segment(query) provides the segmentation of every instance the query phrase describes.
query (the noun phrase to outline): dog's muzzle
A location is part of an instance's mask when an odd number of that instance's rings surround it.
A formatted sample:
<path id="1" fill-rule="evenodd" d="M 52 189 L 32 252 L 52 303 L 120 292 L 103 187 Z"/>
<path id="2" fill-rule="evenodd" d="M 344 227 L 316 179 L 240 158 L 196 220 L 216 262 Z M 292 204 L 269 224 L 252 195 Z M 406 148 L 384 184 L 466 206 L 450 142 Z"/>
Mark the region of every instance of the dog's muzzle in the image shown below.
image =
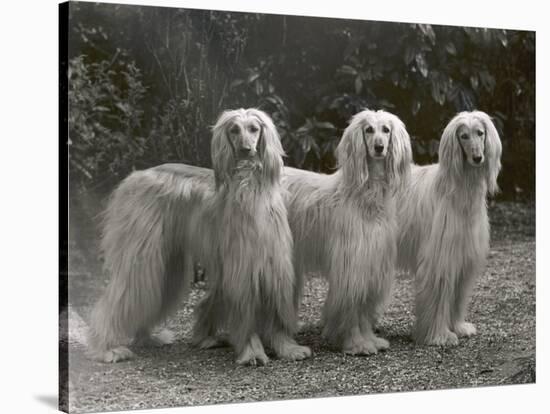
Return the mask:
<path id="1" fill-rule="evenodd" d="M 242 159 L 253 159 L 256 155 L 257 153 L 255 149 L 247 147 L 243 147 L 239 149 L 239 158 Z"/>

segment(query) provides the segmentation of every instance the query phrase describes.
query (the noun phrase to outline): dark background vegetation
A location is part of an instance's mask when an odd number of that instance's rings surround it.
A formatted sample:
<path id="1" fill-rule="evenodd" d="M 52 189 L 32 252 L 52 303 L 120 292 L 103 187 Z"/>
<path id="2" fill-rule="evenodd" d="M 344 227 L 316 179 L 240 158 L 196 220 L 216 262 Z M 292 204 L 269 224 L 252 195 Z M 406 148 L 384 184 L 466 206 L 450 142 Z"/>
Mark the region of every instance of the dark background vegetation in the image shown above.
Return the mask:
<path id="1" fill-rule="evenodd" d="M 333 151 L 351 115 L 366 107 L 392 111 L 404 121 L 412 137 L 415 162 L 422 164 L 436 161 L 439 136 L 446 123 L 457 111 L 479 109 L 493 116 L 503 142 L 503 170 L 499 180 L 502 189 L 501 198 L 519 200 L 534 199 L 535 184 L 535 32 L 368 21 L 105 4 L 70 3 L 69 44 L 69 163 L 72 201 L 77 199 L 85 203 L 102 198 L 129 172 L 166 162 L 181 162 L 210 167 L 210 127 L 222 110 L 240 107 L 259 107 L 271 115 L 281 134 L 289 165 L 328 173 L 334 169 Z"/>

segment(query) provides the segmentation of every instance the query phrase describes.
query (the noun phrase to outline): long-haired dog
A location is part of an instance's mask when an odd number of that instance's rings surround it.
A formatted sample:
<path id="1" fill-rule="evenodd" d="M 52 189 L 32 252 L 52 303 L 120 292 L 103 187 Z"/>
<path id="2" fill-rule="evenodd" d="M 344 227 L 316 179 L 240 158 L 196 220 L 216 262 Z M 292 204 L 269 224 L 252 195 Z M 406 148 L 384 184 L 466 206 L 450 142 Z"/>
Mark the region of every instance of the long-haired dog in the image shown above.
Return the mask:
<path id="1" fill-rule="evenodd" d="M 478 111 L 460 113 L 451 120 L 443 132 L 440 143 L 438 164 L 420 167 L 413 166 L 411 184 L 400 193 L 398 199 L 398 215 L 399 233 L 398 256 L 399 266 L 415 275 L 416 291 L 416 315 L 415 340 L 422 344 L 445 345 L 457 345 L 459 336 L 469 336 L 477 333 L 474 325 L 465 321 L 468 302 L 476 277 L 484 268 L 489 248 L 489 225 L 485 197 L 498 191 L 497 178 L 500 169 L 501 143 L 496 128 L 487 114 Z"/>
<path id="2" fill-rule="evenodd" d="M 159 335 L 152 334 L 153 328 L 173 311 L 188 289 L 192 273 L 192 258 L 199 258 L 207 270 L 211 289 L 199 312 L 194 341 L 204 347 L 214 345 L 208 340 L 219 331 L 225 331 L 238 356 L 238 364 L 262 364 L 268 361 L 262 341 L 273 348 L 279 357 L 301 360 L 311 355 L 310 349 L 297 344 L 292 337 L 296 329 L 295 282 L 292 260 L 293 241 L 289 226 L 280 182 L 283 150 L 275 127 L 266 113 L 253 109 L 223 112 L 214 127 L 211 148 L 215 180 L 210 170 L 183 165 L 168 164 L 131 174 L 115 191 L 107 207 L 102 245 L 105 257 L 105 269 L 112 276 L 109 285 L 91 313 L 89 347 L 93 356 L 103 361 L 114 362 L 130 358 L 132 353 L 127 346 L 131 340 L 159 343 L 169 342 L 172 336 L 165 331 Z"/>
<path id="3" fill-rule="evenodd" d="M 353 117 L 336 150 L 338 169 L 333 175 L 325 175 L 286 167 L 283 183 L 289 194 L 287 202 L 290 225 L 293 233 L 295 246 L 295 269 L 298 287 L 302 287 L 304 275 L 309 272 L 318 272 L 328 279 L 329 289 L 323 310 L 324 336 L 345 353 L 356 355 L 372 354 L 389 347 L 388 341 L 375 335 L 374 326 L 383 312 L 393 284 L 396 255 L 397 228 L 395 203 L 393 193 L 407 184 L 412 160 L 410 140 L 404 125 L 397 116 L 381 110 L 377 111 L 364 110 Z M 296 299 L 301 293 L 298 289 Z"/>

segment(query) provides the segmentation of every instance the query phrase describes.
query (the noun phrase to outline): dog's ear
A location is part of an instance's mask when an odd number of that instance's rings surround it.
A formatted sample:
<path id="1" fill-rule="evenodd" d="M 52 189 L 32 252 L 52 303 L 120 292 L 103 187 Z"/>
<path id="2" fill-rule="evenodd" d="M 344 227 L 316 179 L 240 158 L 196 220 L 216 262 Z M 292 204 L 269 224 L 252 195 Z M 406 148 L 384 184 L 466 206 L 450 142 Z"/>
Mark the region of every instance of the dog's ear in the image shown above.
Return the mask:
<path id="1" fill-rule="evenodd" d="M 460 180 L 463 170 L 464 157 L 462 148 L 457 135 L 457 130 L 464 115 L 464 113 L 459 113 L 446 126 L 442 134 L 439 147 L 439 163 L 443 171 L 449 174 L 450 181 Z"/>
<path id="2" fill-rule="evenodd" d="M 343 135 L 336 149 L 336 155 L 338 167 L 347 186 L 361 185 L 367 181 L 369 176 L 367 160 L 367 150 L 365 142 L 362 119 L 362 115 L 365 111 L 355 114 L 348 126 L 344 131 Z"/>
<path id="3" fill-rule="evenodd" d="M 227 129 L 231 120 L 235 118 L 235 111 L 225 111 L 220 116 L 212 129 L 211 154 L 212 162 L 215 178 L 216 188 L 217 188 L 224 183 L 229 181 L 233 169 L 235 165 L 235 158 L 234 149 L 227 134 Z"/>
<path id="4" fill-rule="evenodd" d="M 491 196 L 499 191 L 497 180 L 501 167 L 501 162 L 502 144 L 497 129 L 489 116 L 485 113 L 477 110 L 474 114 L 481 119 L 484 125 L 486 137 L 485 144 L 486 169 L 487 175 L 487 191 Z"/>
<path id="5" fill-rule="evenodd" d="M 262 164 L 263 181 L 272 184 L 276 184 L 280 181 L 283 165 L 283 161 L 282 157 L 285 155 L 278 132 L 271 118 L 263 111 L 255 109 L 250 109 L 248 113 L 257 118 L 261 126 L 260 137 L 257 144 L 257 148 Z"/>
<path id="6" fill-rule="evenodd" d="M 392 127 L 387 160 L 387 166 L 388 180 L 391 187 L 397 190 L 401 189 L 408 185 L 410 179 L 410 175 L 412 159 L 412 150 L 409 135 L 403 122 L 397 116 L 387 113 L 390 118 Z"/>

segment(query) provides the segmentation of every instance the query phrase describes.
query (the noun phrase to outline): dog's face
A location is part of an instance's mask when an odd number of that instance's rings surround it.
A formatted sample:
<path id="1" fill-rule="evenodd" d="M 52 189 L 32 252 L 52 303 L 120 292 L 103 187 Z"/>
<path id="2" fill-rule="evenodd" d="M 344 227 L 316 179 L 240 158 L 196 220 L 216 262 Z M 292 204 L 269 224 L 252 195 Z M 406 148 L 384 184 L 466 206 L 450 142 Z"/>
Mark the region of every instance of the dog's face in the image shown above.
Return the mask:
<path id="1" fill-rule="evenodd" d="M 498 132 L 490 117 L 484 111 L 461 111 L 448 123 L 442 134 L 439 151 L 439 161 L 443 170 L 448 172 L 454 181 L 461 179 L 467 166 L 469 170 L 485 173 L 488 193 L 493 194 L 498 191 L 497 177 L 501 168 L 501 159 L 502 146 Z"/>
<path id="2" fill-rule="evenodd" d="M 238 159 L 247 159 L 255 157 L 258 151 L 258 145 L 262 132 L 262 126 L 258 118 L 252 115 L 237 116 L 227 125 L 227 138 L 234 149 L 235 155 Z"/>
<path id="3" fill-rule="evenodd" d="M 406 184 L 410 174 L 410 166 L 412 155 L 409 136 L 403 123 L 397 116 L 383 110 L 376 111 L 365 109 L 352 117 L 349 125 L 345 130 L 341 141 L 336 150 L 339 166 L 346 181 L 350 186 L 361 185 L 369 179 L 369 167 L 382 168 L 391 187 L 396 188 Z"/>
<path id="4" fill-rule="evenodd" d="M 362 130 L 366 145 L 370 156 L 375 159 L 381 159 L 387 157 L 392 129 L 392 123 L 386 113 L 382 112 L 374 112 L 370 111 L 365 114 L 362 124 Z"/>
<path id="5" fill-rule="evenodd" d="M 212 164 L 215 172 L 217 186 L 231 181 L 237 167 L 242 172 L 247 171 L 261 174 L 261 181 L 266 184 L 278 184 L 283 165 L 282 157 L 284 153 L 277 130 L 270 117 L 262 111 L 254 108 L 242 109 L 228 110 L 222 113 L 213 127 L 213 133 L 211 145 Z"/>
<path id="6" fill-rule="evenodd" d="M 485 160 L 485 152 L 486 130 L 483 122 L 475 116 L 466 117 L 457 127 L 456 132 L 456 138 L 458 140 L 467 161 L 471 166 L 478 167 L 482 166 Z"/>

